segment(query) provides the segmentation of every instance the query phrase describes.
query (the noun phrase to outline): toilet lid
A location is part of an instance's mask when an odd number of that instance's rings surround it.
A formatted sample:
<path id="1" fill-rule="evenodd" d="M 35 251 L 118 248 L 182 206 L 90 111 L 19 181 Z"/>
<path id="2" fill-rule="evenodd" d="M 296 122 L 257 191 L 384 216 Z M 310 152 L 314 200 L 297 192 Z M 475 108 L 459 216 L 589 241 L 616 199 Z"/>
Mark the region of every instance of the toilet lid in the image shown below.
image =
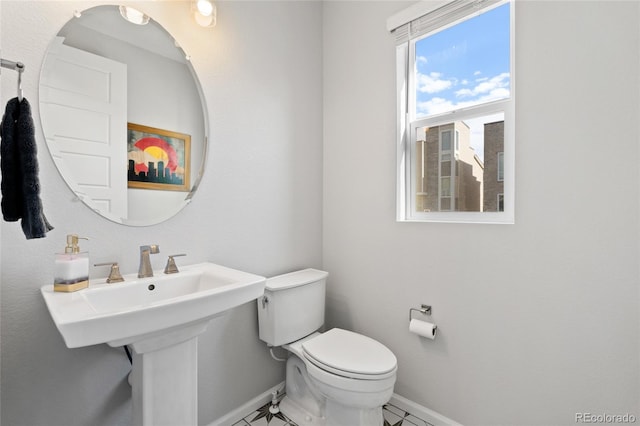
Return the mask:
<path id="1" fill-rule="evenodd" d="M 334 328 L 322 334 L 303 343 L 302 346 L 305 357 L 319 368 L 342 376 L 365 379 L 379 379 L 390 376 L 395 373 L 397 362 L 395 355 L 385 346 L 372 338 L 338 328 Z"/>

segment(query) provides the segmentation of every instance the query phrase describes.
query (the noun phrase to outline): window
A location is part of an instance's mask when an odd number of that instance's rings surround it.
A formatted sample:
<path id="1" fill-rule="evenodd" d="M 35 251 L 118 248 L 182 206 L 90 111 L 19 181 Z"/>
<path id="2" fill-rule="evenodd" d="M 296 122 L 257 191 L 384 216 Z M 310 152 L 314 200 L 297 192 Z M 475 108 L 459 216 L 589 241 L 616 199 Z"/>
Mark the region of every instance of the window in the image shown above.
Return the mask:
<path id="1" fill-rule="evenodd" d="M 450 2 L 422 2 L 388 19 L 388 28 L 396 35 L 397 44 L 396 55 L 398 106 L 397 146 L 398 150 L 398 221 L 411 221 L 514 223 L 514 113 L 513 34 L 514 4 L 507 0 L 455 0 Z"/>

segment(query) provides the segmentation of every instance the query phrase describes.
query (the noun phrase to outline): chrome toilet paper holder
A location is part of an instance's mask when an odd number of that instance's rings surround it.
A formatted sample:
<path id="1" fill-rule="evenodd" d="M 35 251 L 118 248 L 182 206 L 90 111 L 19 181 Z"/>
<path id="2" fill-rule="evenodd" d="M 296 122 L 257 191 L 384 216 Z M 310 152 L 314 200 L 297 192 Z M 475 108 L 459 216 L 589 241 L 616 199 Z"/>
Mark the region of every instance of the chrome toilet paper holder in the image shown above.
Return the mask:
<path id="1" fill-rule="evenodd" d="M 431 305 L 421 304 L 421 308 L 410 308 L 409 313 L 409 322 L 411 322 L 412 316 L 412 314 L 414 311 L 422 313 L 424 315 L 431 315 L 432 311 L 432 309 Z"/>

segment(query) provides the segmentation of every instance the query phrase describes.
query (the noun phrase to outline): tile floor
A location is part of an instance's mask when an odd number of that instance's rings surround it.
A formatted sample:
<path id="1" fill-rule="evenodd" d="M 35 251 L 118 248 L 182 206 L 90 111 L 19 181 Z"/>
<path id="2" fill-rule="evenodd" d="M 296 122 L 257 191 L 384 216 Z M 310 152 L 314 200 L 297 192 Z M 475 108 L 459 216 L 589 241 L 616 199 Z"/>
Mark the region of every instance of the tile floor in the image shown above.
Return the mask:
<path id="1" fill-rule="evenodd" d="M 269 412 L 270 402 L 255 411 L 250 413 L 242 419 L 233 424 L 232 426 L 298 426 L 286 416 L 286 413 L 273 414 Z M 383 408 L 384 426 L 433 426 L 432 424 L 413 415 L 391 404 L 386 404 Z"/>

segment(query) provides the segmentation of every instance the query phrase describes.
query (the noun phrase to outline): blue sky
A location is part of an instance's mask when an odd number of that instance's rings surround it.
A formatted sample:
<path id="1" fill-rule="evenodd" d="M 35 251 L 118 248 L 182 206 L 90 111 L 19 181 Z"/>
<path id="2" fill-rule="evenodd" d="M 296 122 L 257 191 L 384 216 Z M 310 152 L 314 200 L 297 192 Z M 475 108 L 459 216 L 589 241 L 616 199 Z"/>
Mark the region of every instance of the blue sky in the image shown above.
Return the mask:
<path id="1" fill-rule="evenodd" d="M 422 117 L 492 100 L 507 98 L 510 92 L 509 55 L 509 5 L 508 3 L 466 21 L 429 36 L 416 43 L 416 117 Z"/>

